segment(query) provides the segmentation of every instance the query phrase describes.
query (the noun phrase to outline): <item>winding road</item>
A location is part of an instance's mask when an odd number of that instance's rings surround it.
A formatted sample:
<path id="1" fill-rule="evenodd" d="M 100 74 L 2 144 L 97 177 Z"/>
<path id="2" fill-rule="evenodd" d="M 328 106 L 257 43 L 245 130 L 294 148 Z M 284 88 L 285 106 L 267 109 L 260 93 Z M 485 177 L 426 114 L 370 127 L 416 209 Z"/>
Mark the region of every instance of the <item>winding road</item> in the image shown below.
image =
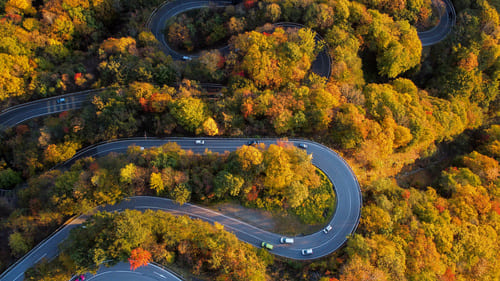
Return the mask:
<path id="1" fill-rule="evenodd" d="M 356 229 L 359 221 L 362 202 L 360 187 L 354 174 L 345 161 L 336 153 L 327 147 L 317 143 L 305 140 L 290 140 L 289 144 L 296 145 L 302 143 L 307 144 L 307 152 L 313 156 L 312 160 L 313 164 L 322 170 L 332 182 L 335 188 L 337 203 L 335 213 L 329 224 L 333 226 L 333 230 L 325 234 L 321 231 L 309 235 L 296 237 L 294 244 L 279 244 L 281 235 L 269 232 L 252 225 L 205 208 L 191 204 L 180 205 L 171 200 L 157 197 L 134 197 L 125 199 L 119 204 L 103 207 L 98 209 L 109 211 L 121 211 L 127 209 L 146 210 L 144 209 L 163 210 L 176 214 L 198 218 L 212 223 L 217 222 L 224 225 L 225 229 L 233 233 L 241 240 L 258 247 L 263 240 L 276 245 L 271 252 L 276 255 L 298 260 L 305 260 L 316 259 L 328 255 L 342 246 Z M 248 143 L 249 139 L 203 138 L 205 145 L 199 145 L 195 143 L 196 138 L 175 138 L 155 139 L 133 138 L 104 143 L 84 149 L 63 165 L 68 166 L 78 159 L 91 156 L 98 157 L 114 152 L 120 153 L 125 152 L 130 145 L 135 145 L 147 148 L 161 145 L 168 142 L 176 142 L 184 149 L 191 150 L 196 153 L 204 153 L 206 149 L 216 152 L 232 151 Z M 43 258 L 50 259 L 57 256 L 58 250 L 57 245 L 68 236 L 71 229 L 80 225 L 88 217 L 84 215 L 68 223 L 46 240 L 37 246 L 21 260 L 2 275 L 2 280 L 17 280 L 22 277 L 24 272 Z M 312 248 L 314 254 L 306 256 L 301 255 L 301 249 Z M 276 143 L 277 139 L 263 139 L 262 142 L 267 145 Z"/>
<path id="2" fill-rule="evenodd" d="M 0 113 L 0 130 L 17 125 L 27 120 L 38 117 L 73 109 L 78 109 L 82 108 L 84 104 L 88 102 L 92 94 L 98 93 L 101 90 L 90 90 L 81 92 L 74 93 L 38 100 L 8 108 Z M 148 25 L 154 35 L 160 43 L 162 50 L 177 60 L 182 60 L 184 55 L 176 52 L 167 45 L 162 31 L 167 20 L 172 17 L 183 12 L 213 5 L 224 7 L 231 4 L 231 1 L 176 0 L 177 1 L 167 2 L 155 10 L 150 18 Z M 441 14 L 439 24 L 427 31 L 417 32 L 423 46 L 429 46 L 437 43 L 443 40 L 450 32 L 456 21 L 456 16 L 454 8 L 450 0 L 443 0 L 445 5 L 445 10 L 443 11 L 437 0 L 432 0 Z M 312 70 L 316 73 L 324 77 L 329 77 L 331 72 L 331 59 L 328 53 L 324 49 L 317 57 L 312 66 Z M 57 100 L 62 97 L 67 98 L 65 103 L 58 104 Z M 277 25 L 286 25 L 291 23 L 279 23 Z"/>
<path id="3" fill-rule="evenodd" d="M 307 152 L 313 155 L 313 164 L 322 170 L 333 183 L 337 198 L 336 211 L 330 223 L 334 229 L 328 233 L 318 232 L 307 236 L 295 237 L 295 244 L 279 244 L 280 235 L 268 232 L 233 218 L 192 204 L 179 205 L 169 199 L 153 197 L 134 197 L 126 199 L 117 205 L 102 207 L 100 209 L 111 211 L 120 211 L 126 209 L 161 209 L 177 214 L 184 214 L 211 222 L 218 222 L 224 225 L 227 230 L 232 232 L 240 239 L 257 247 L 264 241 L 274 244 L 273 254 L 299 260 L 315 259 L 328 255 L 343 245 L 346 241 L 348 236 L 356 230 L 359 221 L 362 202 L 360 187 L 353 172 L 344 160 L 332 150 L 320 144 L 304 140 L 290 140 L 291 144 L 308 143 Z M 90 156 L 102 156 L 112 152 L 123 152 L 132 144 L 145 147 L 157 146 L 167 142 L 176 142 L 184 149 L 189 149 L 201 154 L 207 149 L 216 152 L 231 151 L 247 143 L 248 139 L 227 139 L 205 138 L 205 146 L 196 145 L 193 138 L 146 139 L 141 138 L 114 141 L 90 147 L 81 151 L 64 165 L 69 165 L 79 158 Z M 34 101 L 10 108 L 0 113 L 0 130 L 11 127 L 33 118 L 73 109 L 79 109 L 87 102 L 91 96 L 101 90 L 92 90 Z M 68 236 L 70 230 L 80 225 L 88 216 L 83 215 L 67 223 L 0 275 L 1 280 L 11 281 L 22 280 L 25 271 L 43 258 L 52 258 L 58 255 L 57 244 Z M 151 30 L 161 43 L 162 49 L 176 59 L 182 59 L 183 55 L 175 52 L 166 44 L 162 31 L 165 22 L 168 18 L 189 10 L 205 7 L 209 5 L 224 6 L 232 3 L 228 1 L 211 1 L 188 0 L 169 2 L 157 9 L 151 18 L 150 25 Z M 440 23 L 430 30 L 418 33 L 423 46 L 433 45 L 444 39 L 450 31 L 456 20 L 454 8 L 449 0 L 445 0 L 445 11 L 441 13 Z M 163 272 L 152 275 L 153 270 L 150 265 L 142 277 L 129 273 L 119 267 L 101 272 L 87 280 L 106 280 L 100 278 L 112 272 L 114 278 L 127 278 L 131 280 L 180 280 Z M 313 255 L 303 256 L 300 251 L 305 248 L 313 248 Z M 331 67 L 323 57 L 319 70 Z M 263 141 L 267 146 L 277 140 L 267 139 Z M 59 97 L 65 97 L 67 102 L 57 103 Z"/>

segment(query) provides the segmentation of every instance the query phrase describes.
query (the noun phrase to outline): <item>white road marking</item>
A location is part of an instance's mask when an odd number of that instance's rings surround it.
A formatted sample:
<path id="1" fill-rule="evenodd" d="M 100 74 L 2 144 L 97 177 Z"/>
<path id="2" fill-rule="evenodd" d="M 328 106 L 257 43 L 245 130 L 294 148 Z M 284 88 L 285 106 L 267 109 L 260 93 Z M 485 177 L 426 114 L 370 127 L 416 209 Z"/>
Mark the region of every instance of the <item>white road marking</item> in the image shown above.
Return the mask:
<path id="1" fill-rule="evenodd" d="M 120 273 L 126 273 L 139 275 L 143 275 L 144 274 L 132 271 L 114 270 L 112 271 L 108 271 L 100 273 L 97 274 L 93 276 L 88 279 L 89 281 L 95 279 L 100 276 L 107 274 Z"/>
<path id="2" fill-rule="evenodd" d="M 194 213 L 173 209 L 161 207 L 145 206 L 137 206 L 136 209 L 156 209 L 169 211 L 173 213 L 177 213 L 185 215 L 191 215 L 197 218 L 210 222 L 216 222 L 218 221 L 213 218 L 209 217 L 207 217 Z M 233 231 L 242 233 L 254 238 L 254 239 L 258 240 L 262 240 L 262 239 L 245 231 L 239 229 L 228 225 L 223 225 L 225 229 L 232 229 Z M 232 220 L 239 223 L 240 224 L 244 224 L 248 226 L 252 227 L 262 232 L 267 233 L 271 233 L 264 230 L 258 228 L 246 223 L 224 215 L 219 213 L 217 213 L 226 218 L 230 220 Z M 212 210 L 207 209 L 204 211 L 210 211 Z M 216 213 L 216 212 L 212 211 L 213 212 Z"/>
<path id="3" fill-rule="evenodd" d="M 35 261 L 35 265 L 36 264 L 48 254 L 46 252 L 45 254 L 40 257 L 40 258 Z"/>
<path id="4" fill-rule="evenodd" d="M 24 276 L 24 272 L 20 273 L 14 280 L 20 279 L 18 278 L 21 277 L 23 274 Z"/>
<path id="5" fill-rule="evenodd" d="M 153 273 L 156 274 L 165 279 L 167 278 L 163 275 L 159 273 L 155 272 Z"/>

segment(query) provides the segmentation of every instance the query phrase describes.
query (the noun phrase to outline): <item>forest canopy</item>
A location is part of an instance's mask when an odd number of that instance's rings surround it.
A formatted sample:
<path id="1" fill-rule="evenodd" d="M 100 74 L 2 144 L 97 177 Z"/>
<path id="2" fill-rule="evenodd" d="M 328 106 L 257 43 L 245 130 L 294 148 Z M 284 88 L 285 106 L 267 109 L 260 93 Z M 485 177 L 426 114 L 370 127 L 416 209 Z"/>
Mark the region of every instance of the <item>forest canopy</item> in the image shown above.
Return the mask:
<path id="1" fill-rule="evenodd" d="M 82 161 L 68 171 L 48 170 L 71 157 L 82 147 L 117 138 L 143 136 L 299 137 L 315 140 L 338 151 L 354 169 L 363 190 L 363 208 L 360 226 L 344 248 L 322 259 L 308 263 L 276 261 L 264 270 L 273 280 L 425 280 L 495 280 L 499 278 L 498 238 L 500 234 L 499 155 L 499 84 L 500 64 L 498 0 L 453 0 L 457 18 L 450 34 L 440 43 L 423 48 L 417 34 L 438 24 L 440 13 L 429 0 L 375 1 L 248 0 L 220 9 L 206 9 L 182 15 L 172 22 L 172 39 L 179 41 L 177 47 L 200 51 L 198 59 L 176 61 L 166 54 L 146 24 L 151 13 L 162 1 L 52 0 L 42 1 L 0 1 L 0 105 L 2 109 L 32 100 L 89 89 L 103 89 L 91 97 L 86 107 L 24 122 L 12 128 L 2 128 L 0 135 L 0 187 L 19 197 L 19 205 L 13 206 L 7 197 L 0 199 L 1 234 L 0 269 L 4 269 L 75 213 L 134 194 L 168 196 L 182 202 L 189 200 L 208 202 L 230 198 L 252 206 L 291 210 L 306 220 L 323 220 L 322 213 L 300 206 L 306 201 L 330 207 L 332 198 L 318 195 L 329 191 L 321 173 L 308 166 L 303 170 L 297 168 L 307 156 L 280 145 L 266 151 L 250 146 L 234 154 L 221 156 L 227 163 L 212 155 L 196 157 L 172 147 L 141 151 L 137 147 L 120 156 Z M 331 55 L 331 78 L 318 77 L 310 70 L 322 43 Z M 304 24 L 304 29 L 273 28 L 266 24 L 282 21 Z M 273 158 L 302 160 L 288 165 L 272 165 Z M 312 40 L 314 31 L 325 40 L 320 44 Z M 228 43 L 227 51 L 209 49 Z M 202 45 L 191 44 L 195 33 Z M 204 263 L 199 272 L 209 269 Z"/>

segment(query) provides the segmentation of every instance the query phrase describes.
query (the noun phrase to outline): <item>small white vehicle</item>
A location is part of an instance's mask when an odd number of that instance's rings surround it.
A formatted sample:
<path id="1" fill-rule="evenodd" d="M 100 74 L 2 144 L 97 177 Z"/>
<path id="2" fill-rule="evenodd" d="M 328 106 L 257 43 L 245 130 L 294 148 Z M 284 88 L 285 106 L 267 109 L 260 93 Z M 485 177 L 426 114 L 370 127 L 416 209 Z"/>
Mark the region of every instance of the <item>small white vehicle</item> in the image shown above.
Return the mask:
<path id="1" fill-rule="evenodd" d="M 281 237 L 280 240 L 281 243 L 284 244 L 292 244 L 294 243 L 294 239 L 293 238 Z"/>
<path id="2" fill-rule="evenodd" d="M 306 256 L 307 255 L 311 255 L 313 254 L 313 250 L 310 248 L 308 249 L 304 249 L 301 251 L 302 255 Z"/>
<path id="3" fill-rule="evenodd" d="M 182 56 L 182 59 L 188 61 L 192 60 L 192 58 L 188 56 Z"/>
<path id="4" fill-rule="evenodd" d="M 196 139 L 195 144 L 199 145 L 203 145 L 205 143 L 204 140 L 197 140 Z"/>
<path id="5" fill-rule="evenodd" d="M 323 231 L 325 234 L 332 230 L 332 226 L 331 225 L 327 225 L 323 230 Z"/>
<path id="6" fill-rule="evenodd" d="M 60 98 L 55 101 L 57 102 L 55 103 L 60 104 L 65 102 L 65 98 Z"/>
<path id="7" fill-rule="evenodd" d="M 303 143 L 299 143 L 298 146 L 299 148 L 303 149 L 307 149 L 308 148 L 307 144 Z"/>

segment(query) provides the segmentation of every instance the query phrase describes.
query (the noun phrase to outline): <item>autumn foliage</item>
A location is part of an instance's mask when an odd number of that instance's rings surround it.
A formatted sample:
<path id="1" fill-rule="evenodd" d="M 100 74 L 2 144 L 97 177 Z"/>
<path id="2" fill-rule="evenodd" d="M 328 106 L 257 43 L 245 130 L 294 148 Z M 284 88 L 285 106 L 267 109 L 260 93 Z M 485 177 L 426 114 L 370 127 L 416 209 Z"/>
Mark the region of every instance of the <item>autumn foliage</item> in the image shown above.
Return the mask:
<path id="1" fill-rule="evenodd" d="M 150 261 L 151 261 L 152 257 L 151 253 L 139 247 L 133 250 L 132 251 L 129 259 L 128 260 L 130 264 L 130 268 L 131 270 L 135 270 L 140 267 L 143 266 L 147 266 Z"/>

